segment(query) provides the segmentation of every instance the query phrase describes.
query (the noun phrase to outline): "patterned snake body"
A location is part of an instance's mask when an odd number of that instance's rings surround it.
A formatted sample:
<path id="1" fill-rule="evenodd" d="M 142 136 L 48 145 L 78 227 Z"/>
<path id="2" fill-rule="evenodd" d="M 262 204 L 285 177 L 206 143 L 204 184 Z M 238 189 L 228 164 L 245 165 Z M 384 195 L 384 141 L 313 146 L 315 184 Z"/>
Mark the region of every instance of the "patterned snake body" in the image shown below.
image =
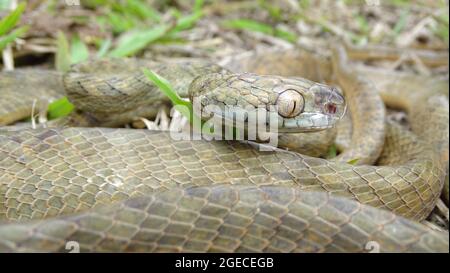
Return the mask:
<path id="1" fill-rule="evenodd" d="M 210 187 L 199 187 L 188 189 L 179 188 L 135 198 L 77 215 L 24 224 L 12 224 L 0 227 L 3 236 L 1 250 L 6 251 L 64 251 L 67 242 L 74 241 L 80 243 L 80 251 L 175 252 L 232 252 L 362 252 L 372 250 L 412 252 L 448 252 L 448 240 L 443 239 L 443 235 L 388 212 L 369 207 L 350 200 L 334 197 L 322 192 L 305 192 L 294 188 L 271 186 L 250 187 L 246 186 L 216 186 Z"/>
<path id="2" fill-rule="evenodd" d="M 306 252 L 329 251 L 365 251 L 368 242 L 376 242 L 381 251 L 448 251 L 448 235 L 430 230 L 405 218 L 423 220 L 432 210 L 441 193 L 445 174 L 445 152 L 448 158 L 448 102 L 442 96 L 430 94 L 414 101 L 408 109 L 414 134 L 394 124 L 384 125 L 384 110 L 381 100 L 366 77 L 354 79 L 339 58 L 319 69 L 315 76 L 321 75 L 328 80 L 330 70 L 336 74 L 348 100 L 353 122 L 351 148 L 334 161 L 312 157 L 285 150 L 259 151 L 256 144 L 230 141 L 174 140 L 168 132 L 97 128 L 4 129 L 0 137 L 0 215 L 13 223 L 0 224 L 0 251 L 63 251 L 67 241 L 77 241 L 85 251 L 295 251 Z M 130 102 L 164 101 L 160 93 L 150 93 L 143 97 L 138 91 L 148 88 L 149 83 L 135 73 L 116 75 L 111 79 L 107 72 L 94 76 L 84 73 L 82 64 L 75 73 L 65 75 L 64 81 L 69 98 L 75 102 L 84 100 L 80 109 L 88 113 L 85 122 L 96 125 L 106 119 L 106 125 L 129 120 L 131 115 Z M 179 70 L 185 77 L 163 65 L 157 72 L 168 78 L 178 90 L 186 90 L 188 86 L 230 92 L 237 88 L 223 78 L 222 67 L 212 66 L 211 76 L 222 77 L 222 81 L 200 81 L 190 69 L 196 66 Z M 101 104 L 104 90 L 115 91 L 109 94 L 131 100 L 117 100 L 112 108 Z M 378 160 L 378 165 L 355 165 L 341 162 L 359 156 L 362 164 Z M 339 105 L 339 97 L 333 89 L 327 89 L 326 98 Z M 133 108 L 140 115 L 152 114 L 142 104 Z M 437 130 L 438 134 L 423 134 L 425 124 Z M 289 84 L 275 93 L 280 94 L 294 87 Z M 318 85 L 317 93 L 323 93 L 325 86 Z M 308 82 L 303 92 L 316 84 Z M 5 123 L 13 118 L 0 117 Z M 253 76 L 243 81 L 255 82 Z M 214 99 L 222 100 L 218 92 Z M 278 103 L 268 95 L 268 101 Z M 44 220 L 25 220 L 52 217 Z M 135 68 L 142 67 L 137 60 Z M 111 115 L 118 108 L 120 113 Z M 90 96 L 82 96 L 87 90 Z M 12 84 L 6 81 L 5 88 Z M 99 99 L 92 99 L 96 93 Z"/>

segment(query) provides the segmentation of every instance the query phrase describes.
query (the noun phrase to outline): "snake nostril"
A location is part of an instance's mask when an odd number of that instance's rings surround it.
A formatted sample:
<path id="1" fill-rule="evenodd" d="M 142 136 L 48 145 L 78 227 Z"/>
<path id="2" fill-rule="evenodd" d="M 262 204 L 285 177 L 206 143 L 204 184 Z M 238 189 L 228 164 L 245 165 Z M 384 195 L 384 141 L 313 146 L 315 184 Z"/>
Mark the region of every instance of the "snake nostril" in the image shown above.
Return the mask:
<path id="1" fill-rule="evenodd" d="M 325 109 L 326 113 L 331 114 L 335 114 L 337 112 L 337 108 L 336 104 L 332 103 L 329 103 L 325 104 Z"/>

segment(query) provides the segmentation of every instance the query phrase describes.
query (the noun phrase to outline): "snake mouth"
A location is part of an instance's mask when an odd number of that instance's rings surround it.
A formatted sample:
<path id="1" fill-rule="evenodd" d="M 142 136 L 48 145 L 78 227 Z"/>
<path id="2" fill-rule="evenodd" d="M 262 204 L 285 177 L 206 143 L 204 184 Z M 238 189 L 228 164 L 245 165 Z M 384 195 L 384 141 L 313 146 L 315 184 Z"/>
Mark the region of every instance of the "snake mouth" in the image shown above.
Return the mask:
<path id="1" fill-rule="evenodd" d="M 250 111 L 237 107 L 228 107 L 222 108 L 216 105 L 212 106 L 208 107 L 205 107 L 200 114 L 203 118 L 204 121 L 208 121 L 212 124 L 229 126 L 254 131 L 261 131 L 275 133 L 298 133 L 319 131 L 329 129 L 334 127 L 338 118 L 336 115 L 313 112 L 304 112 L 294 118 L 285 118 L 280 116 L 276 110 L 268 110 L 263 107 L 249 110 Z"/>
<path id="2" fill-rule="evenodd" d="M 288 119 L 284 121 L 282 127 L 278 129 L 280 132 L 287 133 L 312 132 L 324 130 L 333 128 L 339 118 L 333 115 L 326 114 L 320 113 L 302 113 L 299 118 L 293 119 Z"/>

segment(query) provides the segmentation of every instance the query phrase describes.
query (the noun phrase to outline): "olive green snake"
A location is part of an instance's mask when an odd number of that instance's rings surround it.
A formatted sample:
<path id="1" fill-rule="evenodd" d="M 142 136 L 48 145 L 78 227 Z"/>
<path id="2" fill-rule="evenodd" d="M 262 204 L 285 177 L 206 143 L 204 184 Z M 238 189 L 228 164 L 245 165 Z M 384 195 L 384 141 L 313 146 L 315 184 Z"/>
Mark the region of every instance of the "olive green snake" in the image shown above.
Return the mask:
<path id="1" fill-rule="evenodd" d="M 98 60 L 79 64 L 63 75 L 52 71 L 21 70 L 0 73 L 0 124 L 6 125 L 29 116 L 33 101 L 40 97 L 50 101 L 60 97 L 63 89 L 79 111 L 56 125 L 78 124 L 85 127 L 58 127 L 28 129 L 13 127 L 0 127 L 0 252 L 40 251 L 64 253 L 68 242 L 76 242 L 82 251 L 181 252 L 366 252 L 374 245 L 381 252 L 448 252 L 449 234 L 432 230 L 417 222 L 425 219 L 430 214 L 442 192 L 448 161 L 448 82 L 408 75 L 402 77 L 367 68 L 351 68 L 343 47 L 334 47 L 332 58 L 301 50 L 267 53 L 241 61 L 234 60 L 226 67 L 194 62 L 154 64 L 141 60 Z M 347 145 L 335 160 L 316 157 L 326 150 L 324 143 L 334 139 L 333 130 L 298 134 L 287 133 L 280 136 L 279 145 L 290 149 L 260 150 L 266 145 L 242 141 L 175 140 L 170 132 L 104 127 L 113 127 L 129 122 L 134 118 L 155 115 L 155 106 L 166 103 L 167 99 L 141 72 L 141 67 L 148 67 L 167 78 L 181 96 L 208 94 L 200 105 L 238 106 L 263 104 L 277 106 L 280 132 L 317 130 L 336 126 L 348 106 L 352 122 Z M 407 111 L 412 131 L 408 131 L 396 124 L 385 121 L 385 104 Z M 345 101 L 336 89 L 316 82 L 336 83 L 344 90 Z M 356 158 L 357 164 L 345 163 Z M 266 76 L 258 74 L 276 74 L 280 76 Z M 258 72 L 251 75 L 240 71 Z"/>

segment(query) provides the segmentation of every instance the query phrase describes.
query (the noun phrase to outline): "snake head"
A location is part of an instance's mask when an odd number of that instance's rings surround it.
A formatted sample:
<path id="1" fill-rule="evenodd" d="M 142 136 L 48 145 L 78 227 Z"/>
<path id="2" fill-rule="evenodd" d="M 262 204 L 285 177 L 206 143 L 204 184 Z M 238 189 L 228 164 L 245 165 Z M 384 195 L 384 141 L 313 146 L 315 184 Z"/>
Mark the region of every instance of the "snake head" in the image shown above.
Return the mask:
<path id="1" fill-rule="evenodd" d="M 266 75 L 265 76 L 246 73 L 222 75 L 218 74 L 204 76 L 196 79 L 191 85 L 190 90 L 191 100 L 194 100 L 194 108 L 205 121 L 213 115 L 221 117 L 226 120 L 234 120 L 234 126 L 249 128 L 256 118 L 258 127 L 261 123 L 266 131 L 276 130 L 285 133 L 309 132 L 318 131 L 334 127 L 346 112 L 346 101 L 336 88 L 314 82 L 301 78 L 272 76 Z M 238 125 L 236 121 L 238 116 L 244 122 L 244 126 Z M 196 104 L 195 99 L 199 99 L 200 103 Z"/>

